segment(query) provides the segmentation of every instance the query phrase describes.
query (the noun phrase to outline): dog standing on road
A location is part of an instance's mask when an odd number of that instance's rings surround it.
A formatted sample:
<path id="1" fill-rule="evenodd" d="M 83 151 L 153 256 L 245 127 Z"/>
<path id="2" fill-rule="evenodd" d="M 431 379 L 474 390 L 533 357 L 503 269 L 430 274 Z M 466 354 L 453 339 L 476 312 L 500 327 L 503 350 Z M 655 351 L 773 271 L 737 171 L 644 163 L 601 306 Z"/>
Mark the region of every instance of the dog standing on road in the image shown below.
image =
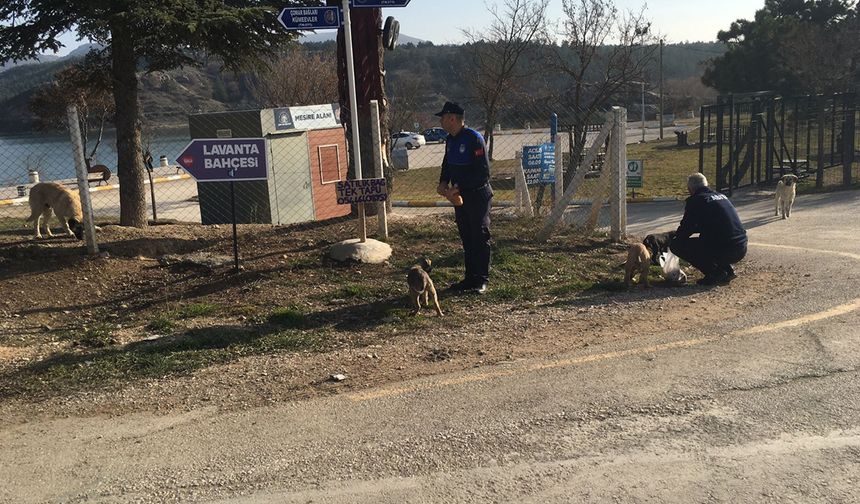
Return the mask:
<path id="1" fill-rule="evenodd" d="M 421 307 L 421 302 L 420 300 L 423 295 L 425 305 L 429 307 L 429 298 L 431 295 L 438 316 L 444 316 L 439 303 L 436 290 L 432 280 L 429 274 L 432 268 L 431 260 L 426 258 L 422 258 L 419 263 L 410 268 L 407 277 L 407 282 L 409 289 L 409 295 L 414 307 L 413 315 L 418 315 Z"/>
<path id="2" fill-rule="evenodd" d="M 648 276 L 650 268 L 651 255 L 647 247 L 644 244 L 638 243 L 629 246 L 628 251 L 627 260 L 625 264 L 625 277 L 624 281 L 626 286 L 630 288 L 634 277 L 638 271 L 639 276 L 638 282 L 646 287 L 650 287 Z"/>
<path id="3" fill-rule="evenodd" d="M 74 236 L 78 239 L 83 239 L 82 212 L 80 200 L 78 194 L 59 184 L 55 183 L 44 182 L 33 185 L 29 193 L 29 205 L 31 209 L 31 215 L 25 221 L 34 223 L 34 239 L 42 238 L 40 230 L 41 223 L 44 218 L 45 232 L 46 236 L 53 236 L 49 223 L 52 212 L 57 216 L 67 235 Z"/>
<path id="4" fill-rule="evenodd" d="M 796 186 L 798 179 L 797 175 L 787 174 L 782 176 L 777 184 L 775 195 L 775 216 L 782 214 L 782 219 L 790 218 L 792 208 L 796 194 Z"/>

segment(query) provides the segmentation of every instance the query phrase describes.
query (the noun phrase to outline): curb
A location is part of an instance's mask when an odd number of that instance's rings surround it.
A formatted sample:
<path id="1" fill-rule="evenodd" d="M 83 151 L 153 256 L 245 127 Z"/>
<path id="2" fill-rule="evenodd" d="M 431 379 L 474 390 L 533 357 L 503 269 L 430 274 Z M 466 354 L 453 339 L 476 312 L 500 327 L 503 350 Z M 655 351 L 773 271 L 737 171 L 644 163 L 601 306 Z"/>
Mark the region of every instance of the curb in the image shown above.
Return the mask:
<path id="1" fill-rule="evenodd" d="M 179 180 L 191 179 L 191 176 L 187 174 L 178 174 L 154 178 L 153 180 L 153 184 Z M 19 198 L 4 199 L 0 199 L 0 207 L 5 206 L 16 206 L 26 204 L 28 201 L 28 197 L 17 197 Z M 89 188 L 89 193 L 111 190 L 118 190 L 120 186 L 117 184 L 108 184 Z M 149 184 L 149 179 L 145 177 L 144 182 L 145 186 Z"/>
<path id="2" fill-rule="evenodd" d="M 438 201 L 424 200 L 391 200 L 391 207 L 425 208 L 452 207 L 454 206 L 447 200 Z M 651 197 L 649 198 L 627 198 L 627 203 L 675 202 L 676 201 L 683 201 L 678 197 Z M 510 201 L 492 201 L 492 207 L 514 207 L 516 202 Z M 574 200 L 568 204 L 574 206 L 591 205 L 594 201 L 590 199 Z M 607 199 L 606 204 L 609 204 Z"/>

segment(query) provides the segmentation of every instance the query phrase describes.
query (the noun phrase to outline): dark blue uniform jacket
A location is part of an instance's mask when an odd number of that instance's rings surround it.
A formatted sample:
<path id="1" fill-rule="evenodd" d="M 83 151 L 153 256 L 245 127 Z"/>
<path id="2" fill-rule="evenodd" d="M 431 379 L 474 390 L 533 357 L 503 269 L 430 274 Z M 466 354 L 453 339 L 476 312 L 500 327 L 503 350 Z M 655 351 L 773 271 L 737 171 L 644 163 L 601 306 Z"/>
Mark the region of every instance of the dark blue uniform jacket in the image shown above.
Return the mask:
<path id="1" fill-rule="evenodd" d="M 439 182 L 454 183 L 462 190 L 467 191 L 481 187 L 488 183 L 490 174 L 490 168 L 487 150 L 484 140 L 480 133 L 470 128 L 464 128 L 455 136 L 448 135 L 446 142 L 446 152 L 442 164 L 442 169 Z"/>
<path id="2" fill-rule="evenodd" d="M 747 245 L 747 236 L 736 210 L 727 197 L 706 187 L 699 189 L 691 196 L 686 199 L 685 213 L 677 231 L 677 238 L 682 239 L 688 238 L 693 234 L 698 232 L 703 242 L 716 248 Z"/>

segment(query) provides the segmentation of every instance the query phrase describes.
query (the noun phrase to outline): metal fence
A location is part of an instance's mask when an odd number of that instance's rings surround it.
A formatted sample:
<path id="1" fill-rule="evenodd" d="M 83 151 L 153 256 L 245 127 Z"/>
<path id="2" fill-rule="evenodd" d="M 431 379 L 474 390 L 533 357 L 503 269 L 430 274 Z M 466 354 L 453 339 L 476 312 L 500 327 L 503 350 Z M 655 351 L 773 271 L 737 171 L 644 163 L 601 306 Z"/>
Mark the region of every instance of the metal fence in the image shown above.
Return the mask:
<path id="1" fill-rule="evenodd" d="M 860 177 L 860 166 L 857 162 L 857 149 L 860 144 L 857 129 L 858 114 L 856 94 L 841 94 L 782 98 L 771 93 L 757 93 L 752 95 L 724 96 L 714 105 L 702 107 L 700 122 L 702 140 L 699 153 L 699 169 L 714 180 L 719 190 L 730 192 L 741 187 L 774 183 L 781 175 L 790 172 L 815 181 L 816 187 L 850 185 Z"/>
<path id="2" fill-rule="evenodd" d="M 265 159 L 269 167 L 266 180 L 238 181 L 232 184 L 235 191 L 235 214 L 236 222 L 298 226 L 356 215 L 352 206 L 338 203 L 335 190 L 336 182 L 350 177 L 348 143 L 336 104 L 196 114 L 188 116 L 187 129 L 144 128 L 143 157 L 148 161 L 144 181 L 148 213 L 152 222 L 169 223 L 227 224 L 233 220 L 230 181 L 197 182 L 189 173 L 195 166 L 195 153 L 186 150 L 192 140 L 264 138 L 264 149 L 256 157 Z M 494 190 L 493 212 L 524 216 L 524 201 L 530 202 L 532 214 L 547 215 L 567 185 L 554 185 L 552 178 L 557 166 L 559 178 L 569 181 L 577 173 L 589 147 L 599 135 L 601 124 L 586 126 L 587 140 L 575 164 L 571 162 L 572 128 L 564 120 L 553 136 L 551 107 L 544 107 L 532 116 L 521 110 L 507 122 L 496 125 L 492 140 L 491 182 Z M 29 188 L 37 182 L 52 181 L 71 186 L 75 185 L 75 164 L 68 132 L 0 138 L 0 228 L 23 229 L 30 226 L 24 222 L 30 212 L 27 202 Z M 410 146 L 385 134 L 385 175 L 389 183 L 389 211 L 392 216 L 426 215 L 453 216 L 450 204 L 436 193 L 444 151 L 444 139 L 423 139 Z M 108 133 L 90 162 L 89 187 L 96 223 L 119 222 L 121 201 L 116 166 L 116 140 Z M 575 226 L 592 222 L 595 229 L 609 229 L 610 219 L 606 208 L 591 217 L 592 203 L 596 198 L 606 202 L 609 180 L 601 176 L 606 145 L 598 145 L 583 172 L 584 178 L 564 219 Z M 530 164 L 528 153 L 545 152 L 539 162 Z M 364 167 L 364 178 L 372 177 L 374 167 Z M 558 107 L 558 116 L 567 117 L 574 115 Z M 525 173 L 528 179 L 519 185 L 517 175 Z M 92 141 L 83 149 L 89 154 L 94 146 Z"/>

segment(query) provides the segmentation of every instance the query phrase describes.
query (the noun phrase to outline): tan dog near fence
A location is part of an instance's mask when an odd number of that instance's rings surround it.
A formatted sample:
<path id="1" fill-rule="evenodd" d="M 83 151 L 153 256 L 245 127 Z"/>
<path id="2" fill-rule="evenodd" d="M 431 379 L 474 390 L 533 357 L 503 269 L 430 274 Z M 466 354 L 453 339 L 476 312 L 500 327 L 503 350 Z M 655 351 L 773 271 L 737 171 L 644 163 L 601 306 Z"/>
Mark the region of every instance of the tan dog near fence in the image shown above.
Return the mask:
<path id="1" fill-rule="evenodd" d="M 432 264 L 429 258 L 422 258 L 419 263 L 410 268 L 407 277 L 407 282 L 409 289 L 409 295 L 414 308 L 413 315 L 418 315 L 421 307 L 421 297 L 423 296 L 425 305 L 429 307 L 429 299 L 431 296 L 438 316 L 443 316 L 435 287 L 432 280 L 429 275 L 432 268 Z"/>
<path id="2" fill-rule="evenodd" d="M 83 239 L 82 211 L 79 197 L 77 193 L 59 184 L 50 182 L 44 182 L 33 185 L 29 193 L 29 205 L 31 209 L 31 215 L 27 218 L 27 222 L 34 222 L 34 239 L 42 238 L 40 230 L 42 221 L 44 221 L 46 236 L 53 236 L 49 223 L 52 212 L 57 216 L 67 235 L 74 236 L 79 239 Z"/>
<path id="3" fill-rule="evenodd" d="M 625 265 L 625 285 L 629 288 L 633 281 L 633 277 L 638 273 L 639 277 L 638 282 L 646 287 L 650 287 L 648 276 L 650 267 L 651 255 L 647 247 L 641 243 L 629 245 L 627 259 Z"/>
<path id="4" fill-rule="evenodd" d="M 798 180 L 798 176 L 791 174 L 787 174 L 782 176 L 777 184 L 775 195 L 775 216 L 782 214 L 782 218 L 786 219 L 790 217 L 793 205 L 796 195 L 796 187 Z"/>

